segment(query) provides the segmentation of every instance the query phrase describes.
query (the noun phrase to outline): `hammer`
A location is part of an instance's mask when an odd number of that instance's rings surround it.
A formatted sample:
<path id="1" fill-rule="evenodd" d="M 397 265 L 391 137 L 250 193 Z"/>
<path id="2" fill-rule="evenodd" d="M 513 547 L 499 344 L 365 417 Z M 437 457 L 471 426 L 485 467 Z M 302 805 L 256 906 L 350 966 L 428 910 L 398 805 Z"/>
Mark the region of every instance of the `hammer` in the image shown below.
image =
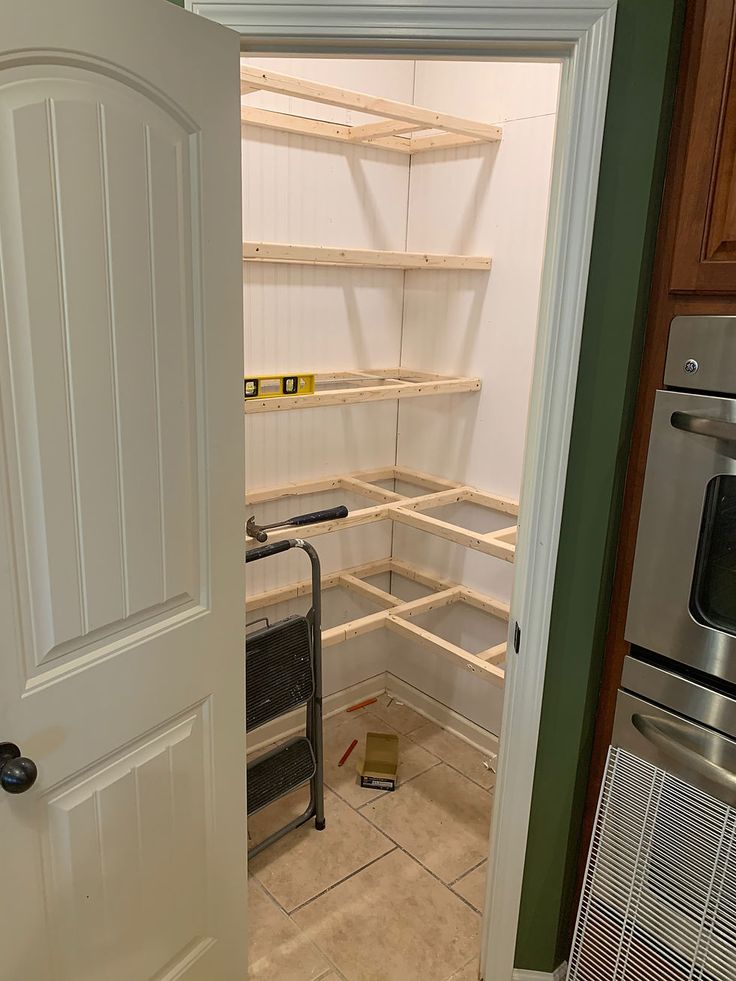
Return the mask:
<path id="1" fill-rule="evenodd" d="M 348 517 L 348 509 L 343 504 L 332 508 L 298 515 L 291 518 L 263 525 L 257 525 L 254 515 L 249 518 L 246 525 L 246 532 L 248 536 L 255 539 L 259 542 L 266 542 L 268 538 L 268 531 L 279 528 L 298 527 Z"/>

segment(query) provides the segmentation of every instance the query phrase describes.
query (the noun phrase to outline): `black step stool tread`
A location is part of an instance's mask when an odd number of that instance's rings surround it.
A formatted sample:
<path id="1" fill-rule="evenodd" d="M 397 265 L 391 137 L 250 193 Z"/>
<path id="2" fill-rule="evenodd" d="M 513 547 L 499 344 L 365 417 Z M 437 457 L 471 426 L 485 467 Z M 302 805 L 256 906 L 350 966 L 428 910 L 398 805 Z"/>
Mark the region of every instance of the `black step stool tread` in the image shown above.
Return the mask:
<path id="1" fill-rule="evenodd" d="M 251 815 L 264 808 L 281 797 L 311 780 L 316 771 L 316 762 L 312 745 L 306 737 L 296 737 L 249 763 L 247 769 L 248 784 L 247 805 L 247 814 Z"/>
<path id="2" fill-rule="evenodd" d="M 305 616 L 292 616 L 253 633 L 246 638 L 246 730 L 250 731 L 307 702 L 314 695 L 314 679 L 310 623 Z"/>

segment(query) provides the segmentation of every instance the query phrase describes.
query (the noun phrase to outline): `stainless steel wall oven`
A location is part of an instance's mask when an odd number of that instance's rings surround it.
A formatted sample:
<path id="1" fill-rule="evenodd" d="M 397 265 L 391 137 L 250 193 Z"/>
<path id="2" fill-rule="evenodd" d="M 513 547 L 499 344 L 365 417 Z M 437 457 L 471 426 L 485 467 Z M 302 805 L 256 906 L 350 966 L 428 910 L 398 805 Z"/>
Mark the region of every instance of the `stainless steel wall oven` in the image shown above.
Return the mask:
<path id="1" fill-rule="evenodd" d="M 632 644 L 617 700 L 614 730 L 591 844 L 570 961 L 569 981 L 733 981 L 736 976 L 736 317 L 678 317 L 671 324 L 663 389 L 656 394 L 625 635 Z"/>
<path id="2" fill-rule="evenodd" d="M 736 317 L 678 317 L 672 322 L 665 372 L 666 389 L 656 395 L 626 629 L 627 641 L 731 683 L 736 683 Z"/>

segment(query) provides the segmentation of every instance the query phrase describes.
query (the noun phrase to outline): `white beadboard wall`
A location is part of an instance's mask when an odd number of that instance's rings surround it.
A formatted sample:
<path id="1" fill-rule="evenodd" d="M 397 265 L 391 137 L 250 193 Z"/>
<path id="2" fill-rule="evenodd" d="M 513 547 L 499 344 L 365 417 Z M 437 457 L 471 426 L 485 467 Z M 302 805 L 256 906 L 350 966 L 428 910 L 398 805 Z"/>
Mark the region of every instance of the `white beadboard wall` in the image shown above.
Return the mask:
<path id="1" fill-rule="evenodd" d="M 245 263 L 244 272 L 246 374 L 257 374 L 405 366 L 440 372 L 482 375 L 484 386 L 479 394 L 246 416 L 246 482 L 249 489 L 400 463 L 511 496 L 518 496 L 533 353 L 559 80 L 559 65 L 434 61 L 269 58 L 248 56 L 246 61 L 275 70 L 504 125 L 503 144 L 435 152 L 411 157 L 249 127 L 243 139 L 243 239 L 327 245 L 491 254 L 492 273 L 365 270 Z M 325 695 L 386 669 L 492 732 L 499 732 L 503 690 L 479 682 L 429 651 L 381 631 L 361 639 L 360 650 L 346 644 L 325 651 Z M 325 572 L 393 554 L 504 599 L 509 598 L 514 567 L 493 558 L 387 522 L 321 537 L 316 542 Z M 260 92 L 248 98 L 249 104 L 349 124 L 371 121 L 367 114 Z M 308 576 L 304 555 L 290 555 L 248 568 L 248 589 L 255 592 Z M 461 628 L 470 647 L 484 648 L 497 641 L 494 625 L 486 637 L 474 618 L 447 614 L 442 628 L 449 639 Z M 262 520 L 343 502 L 343 494 L 296 499 L 255 509 Z M 461 517 L 489 528 L 509 523 L 470 509 Z M 371 502 L 344 500 L 350 508 Z"/>
<path id="2" fill-rule="evenodd" d="M 349 147 L 290 134 L 249 128 L 243 131 L 243 239 L 402 250 L 406 248 L 409 181 L 408 159 L 367 147 Z M 400 364 L 404 277 L 401 271 L 334 268 L 244 263 L 245 371 L 249 374 L 392 367 Z M 379 403 L 245 416 L 246 486 L 252 489 L 393 464 L 396 455 L 397 403 Z M 247 62 L 277 71 L 412 102 L 415 68 L 413 61 L 246 57 Z M 387 651 L 393 646 L 393 636 L 383 631 L 362 640 L 328 649 L 324 654 L 324 690 L 327 695 L 386 670 Z M 391 555 L 391 522 L 320 537 L 315 543 L 325 572 Z M 294 553 L 247 567 L 247 589 L 255 593 L 310 575 L 305 555 Z M 372 121 L 366 114 L 267 93 L 257 93 L 248 98 L 248 104 L 348 124 Z M 345 502 L 349 508 L 374 504 L 335 493 L 253 508 L 263 521 Z"/>

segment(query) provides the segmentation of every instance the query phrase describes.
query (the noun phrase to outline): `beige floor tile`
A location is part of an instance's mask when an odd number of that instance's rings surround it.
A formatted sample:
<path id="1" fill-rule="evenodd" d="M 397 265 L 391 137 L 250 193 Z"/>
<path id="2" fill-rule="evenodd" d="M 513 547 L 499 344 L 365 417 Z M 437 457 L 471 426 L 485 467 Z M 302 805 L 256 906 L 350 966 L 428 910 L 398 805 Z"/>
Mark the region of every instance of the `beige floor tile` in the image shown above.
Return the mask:
<path id="1" fill-rule="evenodd" d="M 487 871 L 487 862 L 483 862 L 481 865 L 469 872 L 452 886 L 453 890 L 469 902 L 477 911 L 482 912 L 484 906 Z"/>
<path id="2" fill-rule="evenodd" d="M 443 763 L 413 779 L 399 793 L 387 795 L 363 807 L 360 812 L 444 881 L 454 881 L 488 855 L 491 806 L 491 798 L 482 788 Z"/>
<path id="3" fill-rule="evenodd" d="M 294 921 L 350 981 L 444 981 L 467 962 L 479 945 L 480 918 L 450 891 L 403 852 L 396 850 L 294 913 Z"/>
<path id="4" fill-rule="evenodd" d="M 326 830 L 316 832 L 311 821 L 274 844 L 253 859 L 249 868 L 271 895 L 289 912 L 391 849 L 393 844 L 373 826 L 328 789 L 325 795 Z"/>
<path id="5" fill-rule="evenodd" d="M 328 785 L 355 808 L 384 795 L 382 791 L 365 789 L 360 786 L 357 768 L 364 752 L 366 733 L 373 731 L 382 732 L 396 732 L 392 727 L 369 711 L 357 713 L 342 713 L 326 721 L 324 729 L 325 767 L 325 780 Z M 440 762 L 438 758 L 400 734 L 399 757 L 399 785 Z M 338 767 L 339 760 L 354 738 L 358 740 L 358 744 L 342 767 Z"/>
<path id="6" fill-rule="evenodd" d="M 370 712 L 380 718 L 394 728 L 398 732 L 406 734 L 424 724 L 427 720 L 407 705 L 386 693 L 378 697 L 378 701 L 368 707 Z"/>
<path id="7" fill-rule="evenodd" d="M 496 774 L 485 765 L 490 761 L 495 765 L 495 759 L 475 748 L 453 734 L 430 722 L 426 722 L 411 732 L 410 739 L 464 774 L 485 789 L 489 789 L 495 785 Z"/>
<path id="8" fill-rule="evenodd" d="M 478 981 L 479 975 L 479 968 L 478 957 L 475 957 L 459 971 L 451 976 L 447 981 Z"/>
<path id="9" fill-rule="evenodd" d="M 323 978 L 331 965 L 292 921 L 264 892 L 254 880 L 250 878 L 248 892 L 249 944 L 249 967 L 248 978 L 252 981 L 315 981 Z"/>

